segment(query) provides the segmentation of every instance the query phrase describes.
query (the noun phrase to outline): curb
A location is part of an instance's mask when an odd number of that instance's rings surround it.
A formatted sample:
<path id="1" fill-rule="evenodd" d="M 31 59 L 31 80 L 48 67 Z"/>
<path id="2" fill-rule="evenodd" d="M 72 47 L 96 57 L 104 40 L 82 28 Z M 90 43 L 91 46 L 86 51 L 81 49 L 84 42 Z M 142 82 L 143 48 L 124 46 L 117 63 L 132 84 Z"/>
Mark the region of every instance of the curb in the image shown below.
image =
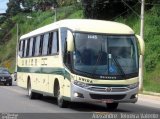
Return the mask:
<path id="1" fill-rule="evenodd" d="M 147 91 L 142 91 L 144 92 L 140 92 L 140 94 L 151 95 L 152 96 L 156 96 L 160 97 L 160 93 L 158 93 Z"/>

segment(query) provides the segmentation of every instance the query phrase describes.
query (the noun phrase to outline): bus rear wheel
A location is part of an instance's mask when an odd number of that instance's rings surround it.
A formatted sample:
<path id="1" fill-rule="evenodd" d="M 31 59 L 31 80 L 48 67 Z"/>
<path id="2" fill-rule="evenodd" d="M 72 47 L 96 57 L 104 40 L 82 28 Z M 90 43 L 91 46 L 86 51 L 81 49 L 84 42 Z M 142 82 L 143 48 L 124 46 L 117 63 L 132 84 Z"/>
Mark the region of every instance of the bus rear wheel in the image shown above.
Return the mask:
<path id="1" fill-rule="evenodd" d="M 108 110 L 116 110 L 117 108 L 119 103 L 107 103 L 106 105 Z"/>
<path id="2" fill-rule="evenodd" d="M 67 108 L 68 107 L 68 103 L 70 102 L 64 100 L 61 94 L 60 90 L 60 86 L 58 84 L 57 95 L 57 103 L 59 107 L 63 108 Z"/>

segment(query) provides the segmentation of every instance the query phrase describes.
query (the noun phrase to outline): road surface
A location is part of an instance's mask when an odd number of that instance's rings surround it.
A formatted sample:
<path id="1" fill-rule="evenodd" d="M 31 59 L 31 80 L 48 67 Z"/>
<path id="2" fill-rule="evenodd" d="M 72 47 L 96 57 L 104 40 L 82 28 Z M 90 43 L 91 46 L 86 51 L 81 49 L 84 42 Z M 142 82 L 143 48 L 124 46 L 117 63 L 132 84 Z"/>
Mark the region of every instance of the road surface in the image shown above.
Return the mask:
<path id="1" fill-rule="evenodd" d="M 42 99 L 34 100 L 30 100 L 27 95 L 27 91 L 15 85 L 11 86 L 0 86 L 0 113 L 44 113 L 86 113 L 102 112 L 106 112 L 110 111 L 106 109 L 104 105 L 85 104 L 83 103 L 75 103 L 70 105 L 69 108 L 59 108 L 56 103 L 56 99 L 49 97 L 43 97 Z M 148 98 L 150 97 L 140 96 L 138 102 L 135 104 L 120 104 L 117 110 L 113 111 L 116 112 L 120 112 L 129 113 L 127 112 L 134 113 L 155 113 L 160 114 L 160 98 L 156 99 Z"/>

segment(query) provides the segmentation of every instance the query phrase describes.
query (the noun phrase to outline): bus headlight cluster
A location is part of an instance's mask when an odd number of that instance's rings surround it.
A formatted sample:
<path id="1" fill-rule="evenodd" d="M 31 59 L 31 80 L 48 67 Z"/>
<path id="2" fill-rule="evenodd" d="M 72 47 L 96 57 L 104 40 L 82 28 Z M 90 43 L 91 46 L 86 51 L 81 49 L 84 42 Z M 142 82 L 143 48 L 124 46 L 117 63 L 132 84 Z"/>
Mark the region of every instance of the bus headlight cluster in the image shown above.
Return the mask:
<path id="1" fill-rule="evenodd" d="M 74 81 L 73 83 L 78 86 L 84 88 L 89 86 L 85 83 L 75 80 Z"/>
<path id="2" fill-rule="evenodd" d="M 139 85 L 138 81 L 137 83 L 132 84 L 128 86 L 128 88 L 133 89 L 138 87 Z"/>

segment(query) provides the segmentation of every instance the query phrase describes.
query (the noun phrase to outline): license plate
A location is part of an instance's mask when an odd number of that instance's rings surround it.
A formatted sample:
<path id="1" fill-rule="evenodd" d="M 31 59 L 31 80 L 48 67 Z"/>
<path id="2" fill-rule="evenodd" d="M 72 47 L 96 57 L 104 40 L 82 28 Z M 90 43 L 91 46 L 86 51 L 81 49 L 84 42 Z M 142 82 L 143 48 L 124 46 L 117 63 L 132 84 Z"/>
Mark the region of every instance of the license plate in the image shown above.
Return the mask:
<path id="1" fill-rule="evenodd" d="M 105 99 L 101 101 L 104 103 L 113 103 L 113 99 Z"/>
<path id="2" fill-rule="evenodd" d="M 1 81 L 6 81 L 6 79 L 1 79 Z"/>

